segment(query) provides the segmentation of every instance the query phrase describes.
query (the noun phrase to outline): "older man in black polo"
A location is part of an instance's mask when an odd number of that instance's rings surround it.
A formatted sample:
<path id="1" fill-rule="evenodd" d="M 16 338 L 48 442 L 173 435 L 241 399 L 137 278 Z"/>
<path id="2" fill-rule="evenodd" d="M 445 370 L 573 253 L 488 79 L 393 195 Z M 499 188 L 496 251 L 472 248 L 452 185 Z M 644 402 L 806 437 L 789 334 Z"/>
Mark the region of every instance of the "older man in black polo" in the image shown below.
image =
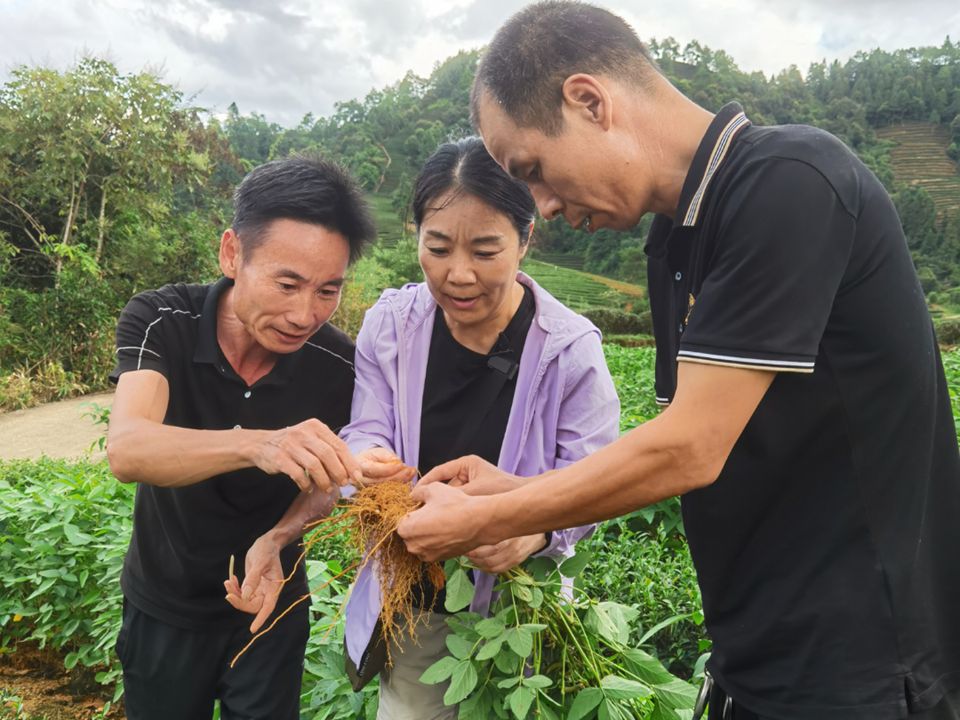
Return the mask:
<path id="1" fill-rule="evenodd" d="M 347 268 L 374 235 L 373 221 L 356 185 L 339 167 L 319 160 L 294 158 L 261 166 L 247 176 L 236 191 L 234 221 L 220 241 L 220 264 L 224 277 L 212 285 L 173 284 L 135 296 L 121 314 L 117 332 L 117 365 L 111 379 L 117 383 L 107 444 L 110 466 L 119 481 L 138 483 L 132 538 L 123 569 L 124 617 L 116 648 L 123 666 L 127 717 L 163 720 L 210 719 L 215 699 L 220 699 L 222 718 L 299 718 L 299 691 L 309 622 L 305 605 L 258 642 L 232 671 L 228 660 L 248 641 L 250 617 L 224 602 L 224 579 L 234 556 L 244 585 L 230 578 L 231 603 L 239 609 L 260 611 L 255 623 L 307 591 L 302 564 L 276 598 L 284 577 L 292 571 L 305 522 L 327 513 L 338 496 L 337 487 L 357 477 L 360 469 L 334 431 L 349 420 L 353 383 L 353 342 L 327 322 L 338 304 Z"/>
<path id="2" fill-rule="evenodd" d="M 810 127 L 755 127 L 735 103 L 711 114 L 682 95 L 661 75 L 628 25 L 611 13 L 578 2 L 543 2 L 524 9 L 497 32 L 478 70 L 473 93 L 474 119 L 493 158 L 529 185 L 545 218 L 562 215 L 575 227 L 629 230 L 649 211 L 657 214 L 648 242 L 651 305 L 657 344 L 657 394 L 666 411 L 599 452 L 542 480 L 510 478 L 475 459 L 456 460 L 424 477 L 414 494 L 427 503 L 399 526 L 411 550 L 431 560 L 511 537 L 610 518 L 674 495 L 682 495 L 685 524 L 702 591 L 706 624 L 715 645 L 708 667 L 717 684 L 710 702 L 711 717 L 790 720 L 875 720 L 956 718 L 960 673 L 960 522 L 960 455 L 936 338 L 894 207 L 879 181 L 844 145 L 826 133 Z M 442 484 L 450 479 L 468 494 Z"/>

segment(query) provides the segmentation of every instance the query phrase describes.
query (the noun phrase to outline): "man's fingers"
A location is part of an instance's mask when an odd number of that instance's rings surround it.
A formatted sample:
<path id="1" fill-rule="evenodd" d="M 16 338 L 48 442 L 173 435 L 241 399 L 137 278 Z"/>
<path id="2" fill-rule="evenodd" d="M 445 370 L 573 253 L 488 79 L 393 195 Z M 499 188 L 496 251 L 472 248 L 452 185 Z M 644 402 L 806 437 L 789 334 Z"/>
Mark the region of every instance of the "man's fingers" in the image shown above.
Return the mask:
<path id="1" fill-rule="evenodd" d="M 241 589 L 238 581 L 236 576 L 230 576 L 232 577 L 224 582 L 224 587 L 227 593 L 231 594 L 241 595 Z"/>
<path id="2" fill-rule="evenodd" d="M 253 597 L 259 587 L 262 580 L 262 575 L 258 572 L 254 572 L 246 574 L 241 590 L 241 595 L 244 600 L 248 600 Z"/>
<path id="3" fill-rule="evenodd" d="M 288 476 L 298 487 L 300 491 L 308 493 L 312 492 L 314 485 L 310 472 L 302 465 L 289 456 L 280 463 L 280 471 Z"/>
<path id="4" fill-rule="evenodd" d="M 259 608 L 259 604 L 256 598 L 249 600 L 245 600 L 241 597 L 230 592 L 226 597 L 227 602 L 236 610 L 250 614 L 253 614 L 257 612 Z"/>
<path id="5" fill-rule="evenodd" d="M 262 606 L 251 624 L 250 629 L 250 633 L 256 633 L 271 615 L 276 606 L 278 594 L 269 592 L 264 595 Z"/>
<path id="6" fill-rule="evenodd" d="M 307 488 L 300 487 L 305 492 L 312 492 L 316 487 L 325 493 L 329 493 L 335 485 L 331 482 L 326 468 L 319 458 L 307 447 L 300 447 L 291 452 L 292 463 L 301 478 L 307 482 Z"/>
<path id="7" fill-rule="evenodd" d="M 458 458 L 442 464 L 435 467 L 418 481 L 418 487 L 436 483 L 444 483 L 453 481 L 460 476 L 466 458 Z"/>
<path id="8" fill-rule="evenodd" d="M 359 463 L 350 451 L 346 443 L 324 424 L 318 421 L 308 421 L 310 429 L 313 434 L 311 440 L 308 444 L 311 450 L 322 462 L 330 479 L 342 487 L 354 481 L 363 479 Z"/>
<path id="9" fill-rule="evenodd" d="M 472 560 L 486 560 L 500 553 L 503 549 L 498 545 L 485 545 L 477 548 L 467 554 L 467 557 Z"/>

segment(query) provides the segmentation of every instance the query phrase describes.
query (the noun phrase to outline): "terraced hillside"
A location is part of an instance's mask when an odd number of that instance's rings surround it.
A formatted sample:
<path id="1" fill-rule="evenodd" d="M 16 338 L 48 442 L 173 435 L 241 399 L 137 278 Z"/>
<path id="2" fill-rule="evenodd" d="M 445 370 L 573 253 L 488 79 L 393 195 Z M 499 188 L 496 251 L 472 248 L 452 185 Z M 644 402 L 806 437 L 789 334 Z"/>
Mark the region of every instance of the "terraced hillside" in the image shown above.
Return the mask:
<path id="1" fill-rule="evenodd" d="M 602 307 L 629 311 L 634 310 L 644 295 L 643 289 L 638 286 L 536 260 L 525 260 L 522 269 L 558 299 L 572 309 L 580 311 L 590 308 Z"/>
<path id="2" fill-rule="evenodd" d="M 957 164 L 948 158 L 945 151 L 949 144 L 949 130 L 947 126 L 918 122 L 909 122 L 877 130 L 877 136 L 896 143 L 890 153 L 894 172 L 897 181 L 921 186 L 931 195 L 939 212 L 960 213 L 960 176 L 957 171 Z"/>

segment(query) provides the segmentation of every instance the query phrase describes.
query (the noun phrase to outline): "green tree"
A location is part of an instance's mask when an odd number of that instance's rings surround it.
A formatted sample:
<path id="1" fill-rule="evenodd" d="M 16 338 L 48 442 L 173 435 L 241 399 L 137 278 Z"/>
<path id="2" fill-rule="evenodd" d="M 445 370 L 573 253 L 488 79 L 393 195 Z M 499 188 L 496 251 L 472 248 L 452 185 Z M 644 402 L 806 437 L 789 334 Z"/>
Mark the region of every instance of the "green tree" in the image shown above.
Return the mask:
<path id="1" fill-rule="evenodd" d="M 234 162 L 216 128 L 205 128 L 196 109 L 183 106 L 180 93 L 149 73 L 121 74 L 109 62 L 87 57 L 65 73 L 42 67 L 18 67 L 0 91 L 0 313 L 7 315 L 0 325 L 0 371 L 30 374 L 53 363 L 66 373 L 65 383 L 74 389 L 103 383 L 110 358 L 110 337 L 118 308 L 132 291 L 171 280 L 209 276 L 214 266 L 212 248 L 228 197 L 225 177 L 214 178 L 214 169 L 224 175 Z"/>

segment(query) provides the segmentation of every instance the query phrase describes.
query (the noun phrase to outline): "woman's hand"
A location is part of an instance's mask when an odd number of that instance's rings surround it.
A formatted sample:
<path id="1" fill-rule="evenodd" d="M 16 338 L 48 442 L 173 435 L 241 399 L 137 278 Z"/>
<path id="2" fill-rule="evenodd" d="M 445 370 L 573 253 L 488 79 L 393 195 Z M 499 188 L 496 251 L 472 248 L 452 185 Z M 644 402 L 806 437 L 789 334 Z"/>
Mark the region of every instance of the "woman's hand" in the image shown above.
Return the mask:
<path id="1" fill-rule="evenodd" d="M 480 546 L 465 556 L 482 571 L 492 574 L 499 574 L 519 565 L 531 555 L 543 549 L 547 542 L 545 533 L 531 535 L 508 539 L 493 545 Z"/>
<path id="2" fill-rule="evenodd" d="M 409 482 L 416 476 L 417 472 L 415 468 L 405 465 L 397 455 L 388 449 L 379 447 L 372 447 L 357 454 L 356 457 L 363 477 L 358 486 L 387 482 Z"/>

